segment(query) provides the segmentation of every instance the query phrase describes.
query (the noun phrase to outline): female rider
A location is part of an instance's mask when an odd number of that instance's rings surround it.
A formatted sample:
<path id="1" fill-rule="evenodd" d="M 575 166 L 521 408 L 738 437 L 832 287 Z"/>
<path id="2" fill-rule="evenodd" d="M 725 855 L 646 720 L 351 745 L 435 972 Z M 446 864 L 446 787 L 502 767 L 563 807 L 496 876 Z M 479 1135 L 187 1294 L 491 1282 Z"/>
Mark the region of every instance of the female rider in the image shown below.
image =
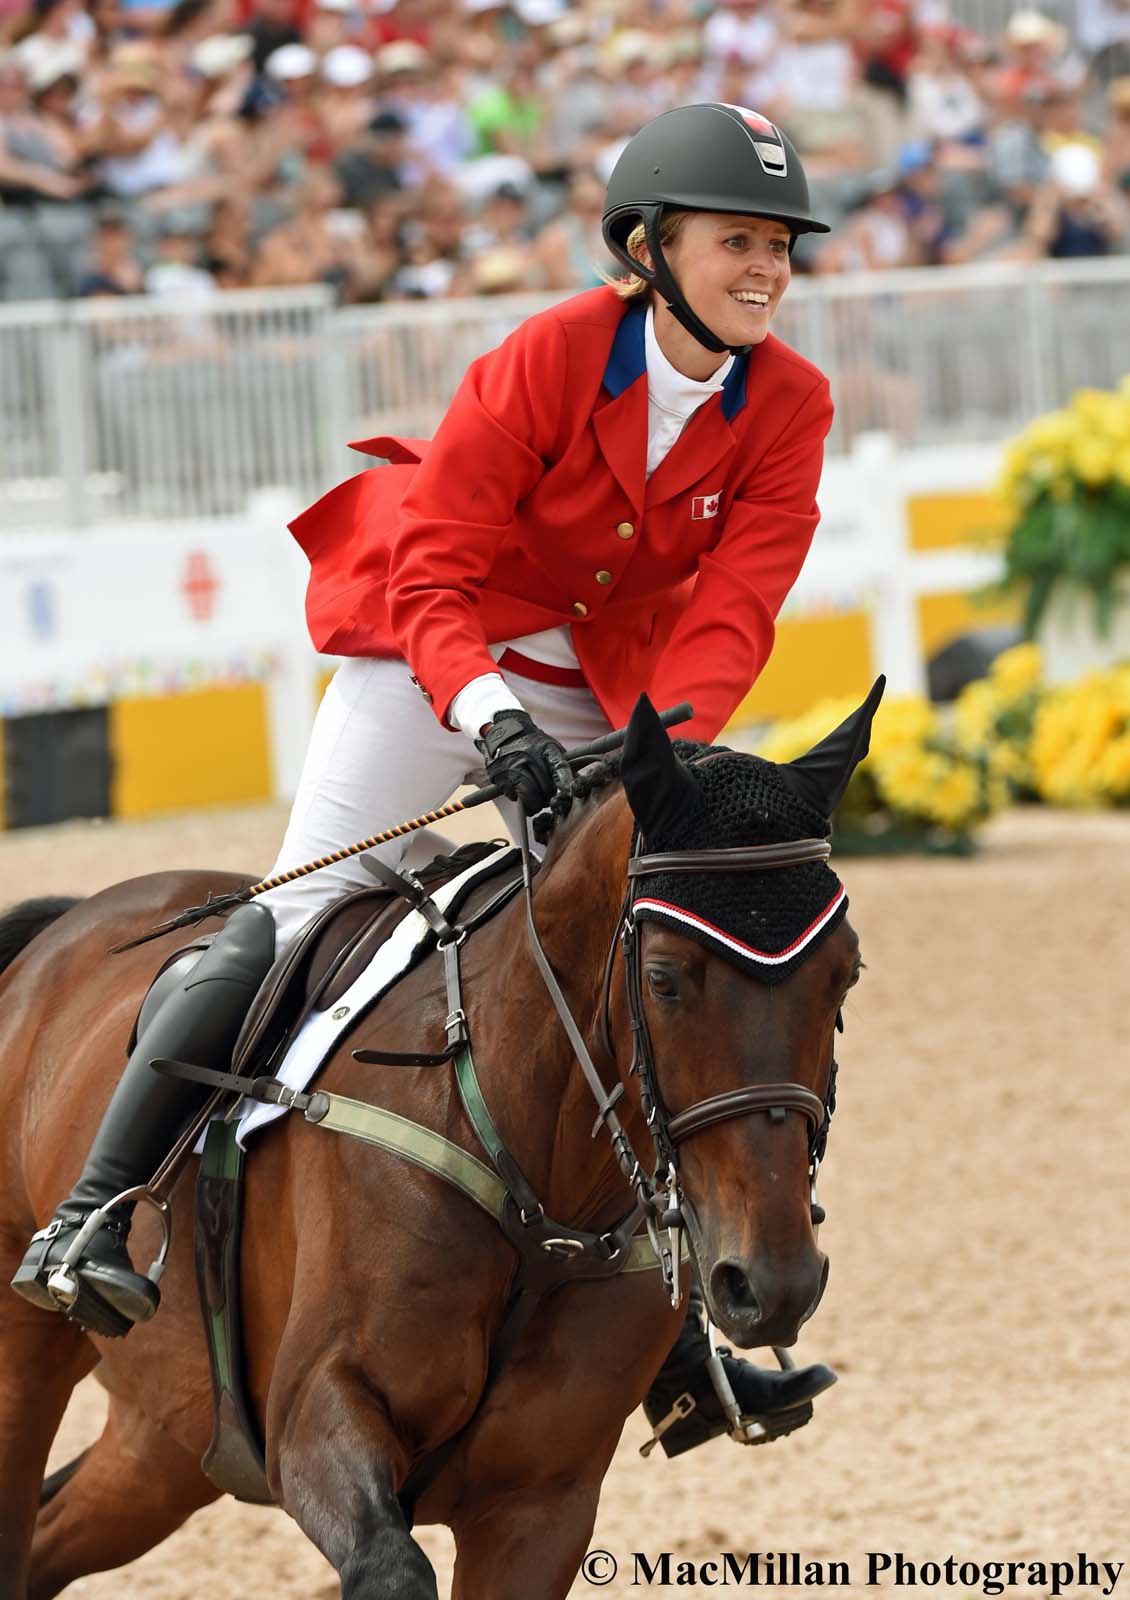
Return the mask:
<path id="1" fill-rule="evenodd" d="M 775 616 L 801 568 L 818 520 L 815 498 L 832 407 L 824 376 L 768 332 L 790 278 L 790 251 L 798 233 L 828 230 L 811 217 L 805 175 L 790 140 L 758 113 L 715 103 L 665 112 L 629 141 L 609 181 L 603 224 L 606 242 L 631 276 L 540 312 L 469 369 L 433 442 L 379 439 L 360 446 L 394 463 L 342 483 L 293 525 L 312 566 L 307 615 L 317 647 L 346 657 L 321 706 L 275 874 L 434 806 L 464 778 L 475 743 L 492 782 L 529 811 L 567 803 L 573 780 L 563 752 L 625 722 L 641 689 L 659 706 L 689 699 L 696 714 L 685 735 L 711 742 L 756 679 L 772 649 Z M 76 1188 L 33 1242 L 12 1284 L 27 1300 L 54 1309 L 47 1279 L 90 1211 L 150 1176 L 206 1090 L 148 1069 L 162 1055 L 226 1068 L 242 1020 L 271 959 L 325 901 L 368 881 L 355 857 L 239 907 L 183 984 L 166 998 L 132 1054 Z M 91 1330 L 118 1335 L 155 1312 L 159 1293 L 129 1262 L 129 1206 L 120 1206 L 78 1263 L 79 1297 L 68 1312 Z M 772 1374 L 733 1359 L 726 1366 L 742 1412 L 794 1427 L 831 1374 L 824 1367 Z M 708 1352 L 695 1309 L 653 1392 L 653 1421 L 696 1379 Z M 663 1435 L 671 1453 L 710 1434 L 683 1421 Z"/>

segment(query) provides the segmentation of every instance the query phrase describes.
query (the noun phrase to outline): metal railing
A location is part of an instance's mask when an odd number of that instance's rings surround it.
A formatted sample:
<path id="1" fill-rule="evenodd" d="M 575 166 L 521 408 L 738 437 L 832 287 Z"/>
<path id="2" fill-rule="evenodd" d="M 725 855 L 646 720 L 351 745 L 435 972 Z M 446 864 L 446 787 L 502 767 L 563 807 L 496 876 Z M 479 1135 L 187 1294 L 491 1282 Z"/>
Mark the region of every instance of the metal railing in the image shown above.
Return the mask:
<path id="1" fill-rule="evenodd" d="M 100 521 L 239 514 L 254 491 L 278 486 L 310 499 L 363 462 L 346 448 L 347 440 L 385 433 L 432 434 L 468 364 L 534 312 L 562 297 L 541 295 L 335 309 L 326 291 L 236 291 L 180 308 L 150 298 L 0 306 L 0 527 L 79 526 Z M 829 374 L 838 410 L 829 451 L 844 454 L 863 431 L 887 430 L 904 446 L 991 441 L 1006 436 L 1083 386 L 1110 387 L 1130 370 L 1130 257 L 1080 262 L 980 266 L 796 280 L 774 323 L 775 332 Z"/>

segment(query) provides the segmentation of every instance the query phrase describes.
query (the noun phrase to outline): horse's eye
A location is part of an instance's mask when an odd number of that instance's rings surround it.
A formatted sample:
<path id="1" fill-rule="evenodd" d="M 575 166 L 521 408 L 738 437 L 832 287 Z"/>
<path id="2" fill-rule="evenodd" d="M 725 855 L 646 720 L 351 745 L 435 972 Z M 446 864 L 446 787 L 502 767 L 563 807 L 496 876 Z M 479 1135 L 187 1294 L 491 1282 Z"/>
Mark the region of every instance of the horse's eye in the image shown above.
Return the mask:
<path id="1" fill-rule="evenodd" d="M 670 1000 L 678 997 L 678 986 L 673 974 L 664 969 L 656 968 L 648 968 L 646 975 L 650 992 L 657 998 Z"/>

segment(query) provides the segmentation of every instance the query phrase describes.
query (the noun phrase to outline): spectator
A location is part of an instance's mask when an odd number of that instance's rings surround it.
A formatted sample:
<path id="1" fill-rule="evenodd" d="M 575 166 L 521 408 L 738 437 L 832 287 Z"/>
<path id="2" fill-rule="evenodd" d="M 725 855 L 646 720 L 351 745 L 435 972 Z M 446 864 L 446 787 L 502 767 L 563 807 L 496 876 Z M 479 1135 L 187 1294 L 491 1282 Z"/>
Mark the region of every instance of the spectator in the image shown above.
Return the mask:
<path id="1" fill-rule="evenodd" d="M 161 230 L 154 262 L 143 275 L 144 292 L 175 302 L 177 306 L 193 306 L 213 299 L 218 289 L 213 275 L 201 265 L 203 240 L 181 219 L 171 216 Z"/>
<path id="2" fill-rule="evenodd" d="M 319 102 L 319 113 L 324 133 L 333 156 L 353 145 L 368 128 L 375 111 L 373 88 L 373 61 L 369 53 L 356 44 L 345 43 L 336 47 L 323 57 L 320 67 L 322 86 Z"/>
<path id="3" fill-rule="evenodd" d="M 410 178 L 413 183 L 423 183 L 434 174 L 447 177 L 473 152 L 474 134 L 452 85 L 426 48 L 409 38 L 383 46 L 376 55 L 380 107 L 397 113 L 406 124 L 407 140 L 415 155 Z"/>
<path id="4" fill-rule="evenodd" d="M 723 0 L 709 17 L 703 30 L 703 50 L 706 63 L 717 69 L 724 63 L 736 58 L 753 81 L 759 72 L 769 66 L 779 39 L 779 27 L 775 9 L 770 0 Z M 709 90 L 711 85 L 707 82 L 702 87 Z"/>
<path id="5" fill-rule="evenodd" d="M 878 152 L 871 138 L 870 120 L 862 92 L 860 67 L 850 39 L 845 0 L 790 0 L 782 18 L 782 37 L 771 62 L 759 76 L 760 109 L 785 126 L 804 157 L 807 171 L 812 178 L 873 166 Z"/>
<path id="6" fill-rule="evenodd" d="M 33 104 L 29 92 L 27 69 L 20 57 L 10 52 L 0 58 L 0 201 L 5 205 L 31 204 L 40 199 L 66 200 L 78 197 L 89 187 L 87 180 L 77 174 L 72 152 L 59 138 L 57 131 Z"/>
<path id="7" fill-rule="evenodd" d="M 1052 91 L 1047 80 L 1031 82 L 1020 94 L 1006 94 L 1003 99 L 1002 119 L 989 132 L 986 151 L 986 169 L 993 190 L 1007 204 L 1017 224 L 1022 221 L 1035 191 L 1046 179 L 1048 171 L 1048 156 L 1041 137 L 1045 109 Z M 1002 81 L 1002 96 L 1006 87 Z"/>
<path id="8" fill-rule="evenodd" d="M 545 286 L 554 289 L 579 289 L 597 286 L 613 268 L 601 231 L 604 194 L 604 185 L 592 170 L 582 169 L 574 174 L 570 183 L 566 207 L 560 216 L 541 231 L 534 243 L 535 253 L 540 266 Z"/>
<path id="9" fill-rule="evenodd" d="M 1026 221 L 1024 237 L 1033 257 L 1067 258 L 1106 255 L 1126 247 L 1130 212 L 1125 199 L 1103 180 L 1101 158 L 1092 148 L 1080 143 L 1066 143 L 1054 150 L 1049 163 L 1049 182 L 1036 193 Z"/>
<path id="10" fill-rule="evenodd" d="M 983 144 L 988 118 L 987 111 L 967 73 L 963 70 L 956 56 L 957 34 L 949 25 L 922 29 L 918 51 L 911 62 L 907 79 L 908 128 L 912 137 L 943 145 L 971 146 Z"/>
<path id="11" fill-rule="evenodd" d="M 540 159 L 546 109 L 529 61 L 519 58 L 512 60 L 500 79 L 474 96 L 467 107 L 467 117 L 476 138 L 472 153 L 477 156 L 499 153 L 518 156 L 534 167 Z"/>
<path id="12" fill-rule="evenodd" d="M 404 262 L 400 233 L 404 212 L 403 202 L 398 196 L 388 195 L 367 206 L 365 213 L 366 230 L 358 243 L 356 281 L 354 287 L 354 297 L 357 301 L 368 302 L 383 300 L 389 295 L 394 278 Z"/>
<path id="13" fill-rule="evenodd" d="M 15 53 L 25 65 L 30 81 L 45 81 L 65 73 L 81 74 L 95 30 L 83 9 L 82 0 L 37 0 L 33 7 L 34 28 L 15 46 Z"/>
<path id="14" fill-rule="evenodd" d="M 361 275 L 361 249 L 365 223 L 361 214 L 340 207 L 341 191 L 331 173 L 312 166 L 296 189 L 294 217 L 268 232 L 259 245 L 252 264 L 251 281 L 254 285 L 293 286 L 321 282 L 332 286 L 342 299 L 351 299 L 354 285 Z"/>
<path id="15" fill-rule="evenodd" d="M 410 165 L 410 153 L 406 139 L 406 123 L 397 113 L 386 109 L 374 116 L 366 130 L 334 159 L 334 172 L 342 188 L 345 205 L 364 210 L 374 203 L 405 188 L 405 174 Z"/>
<path id="16" fill-rule="evenodd" d="M 183 143 L 172 116 L 173 86 L 163 74 L 160 63 L 151 46 L 132 42 L 118 47 L 112 55 L 98 114 L 88 133 L 89 147 L 100 155 L 99 170 L 105 188 L 117 198 L 132 199 L 184 182 L 191 174 Z"/>
<path id="17" fill-rule="evenodd" d="M 116 207 L 106 207 L 100 213 L 95 225 L 89 265 L 79 276 L 75 291 L 79 297 L 131 295 L 143 292 L 143 270 L 136 257 L 134 235 L 125 211 Z"/>
<path id="18" fill-rule="evenodd" d="M 390 296 L 394 298 L 442 298 L 449 294 L 456 279 L 457 270 L 465 260 L 463 199 L 457 186 L 441 179 L 432 179 L 424 186 L 415 215 L 406 221 L 403 231 L 405 261 L 390 284 Z"/>
<path id="19" fill-rule="evenodd" d="M 1052 77 L 1063 59 L 1067 42 L 1065 30 L 1036 10 L 1022 9 L 1013 13 L 1004 32 L 1005 56 L 1002 91 L 1008 97 L 1019 100 L 1030 88 L 1042 86 Z"/>

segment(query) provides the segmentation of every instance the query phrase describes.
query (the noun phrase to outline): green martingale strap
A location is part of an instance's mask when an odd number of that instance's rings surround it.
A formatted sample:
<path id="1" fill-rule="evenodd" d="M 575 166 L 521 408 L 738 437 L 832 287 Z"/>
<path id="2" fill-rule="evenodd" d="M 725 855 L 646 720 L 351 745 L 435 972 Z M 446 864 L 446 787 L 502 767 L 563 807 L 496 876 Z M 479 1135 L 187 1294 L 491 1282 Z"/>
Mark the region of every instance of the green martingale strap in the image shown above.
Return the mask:
<path id="1" fill-rule="evenodd" d="M 455 1056 L 453 1062 L 457 1086 L 465 1109 L 477 1136 L 493 1162 L 497 1163 L 500 1154 L 505 1157 L 507 1152 L 499 1131 L 494 1123 L 477 1079 L 470 1043 L 464 1043 Z"/>
<path id="2" fill-rule="evenodd" d="M 324 1116 L 317 1117 L 316 1126 L 347 1134 L 397 1155 L 451 1183 L 499 1221 L 507 1191 L 500 1177 L 483 1163 L 442 1136 L 392 1112 L 336 1094 L 324 1094 L 321 1098 L 329 1105 Z"/>

